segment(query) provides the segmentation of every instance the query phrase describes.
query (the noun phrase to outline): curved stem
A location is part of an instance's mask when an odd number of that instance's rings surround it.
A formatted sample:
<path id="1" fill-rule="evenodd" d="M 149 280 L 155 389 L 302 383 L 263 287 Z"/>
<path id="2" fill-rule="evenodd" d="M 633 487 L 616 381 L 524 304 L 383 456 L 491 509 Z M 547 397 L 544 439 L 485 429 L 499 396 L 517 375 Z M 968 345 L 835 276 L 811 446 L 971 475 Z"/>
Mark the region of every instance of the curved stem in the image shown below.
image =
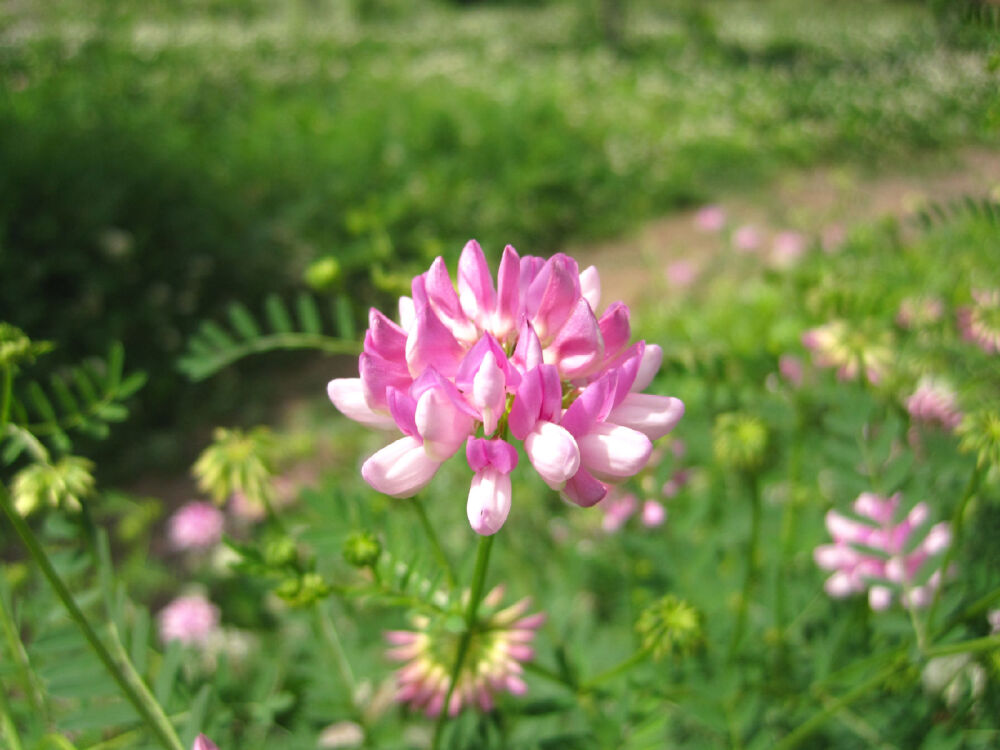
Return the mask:
<path id="1" fill-rule="evenodd" d="M 145 695 L 133 684 L 100 639 L 73 598 L 66 585 L 59 576 L 31 529 L 11 506 L 6 489 L 0 484 L 0 507 L 7 516 L 30 554 L 57 595 L 73 622 L 79 629 L 102 664 L 140 716 L 150 728 L 161 745 L 168 750 L 185 750 L 172 726 L 159 705 L 146 690 Z"/>
<path id="2" fill-rule="evenodd" d="M 839 698 L 831 701 L 827 704 L 825 709 L 812 717 L 789 734 L 779 743 L 775 746 L 775 750 L 790 750 L 798 746 L 837 713 L 875 689 L 893 674 L 900 669 L 905 662 L 901 661 L 894 661 L 867 680 L 846 693 Z"/>
<path id="3" fill-rule="evenodd" d="M 476 562 L 465 615 L 465 627 L 458 645 L 455 662 L 450 678 L 448 690 L 436 724 L 432 744 L 432 750 L 438 750 L 444 726 L 449 715 L 451 702 L 471 640 L 476 628 L 476 618 L 481 600 L 494 536 L 480 536 L 478 545 Z"/>
<path id="4" fill-rule="evenodd" d="M 322 601 L 318 601 L 315 606 L 316 626 L 333 659 L 345 687 L 349 692 L 351 704 L 355 705 L 357 692 L 354 675 L 334 624 L 327 609 Z"/>
<path id="5" fill-rule="evenodd" d="M 580 692 L 587 692 L 592 690 L 600 684 L 629 671 L 634 667 L 646 661 L 651 652 L 651 648 L 641 648 L 635 652 L 629 657 L 617 665 L 600 673 L 584 683 L 580 688 Z"/>
<path id="6" fill-rule="evenodd" d="M 419 497 L 413 497 L 412 503 L 416 511 L 422 527 L 431 545 L 433 552 L 444 572 L 450 589 L 454 590 L 457 585 L 457 579 L 454 568 L 446 554 L 435 530 L 428 517 L 423 503 Z"/>

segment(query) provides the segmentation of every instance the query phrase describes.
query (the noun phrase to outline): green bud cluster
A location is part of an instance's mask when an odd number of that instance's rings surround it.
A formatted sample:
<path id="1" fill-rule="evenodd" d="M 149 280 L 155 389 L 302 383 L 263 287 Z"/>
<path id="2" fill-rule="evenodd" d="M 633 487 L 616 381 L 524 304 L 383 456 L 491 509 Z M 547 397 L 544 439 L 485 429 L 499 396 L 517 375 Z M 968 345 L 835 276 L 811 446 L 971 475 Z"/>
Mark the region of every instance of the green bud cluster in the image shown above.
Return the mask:
<path id="1" fill-rule="evenodd" d="M 382 552 L 381 542 L 371 533 L 366 531 L 353 532 L 345 541 L 342 549 L 343 557 L 348 564 L 358 568 L 367 568 L 374 567 L 378 562 Z"/>
<path id="2" fill-rule="evenodd" d="M 77 512 L 81 507 L 82 501 L 94 492 L 95 482 L 92 472 L 95 464 L 85 458 L 74 456 L 65 456 L 54 464 L 42 463 L 34 463 L 21 470 L 14 478 L 11 489 L 15 508 L 22 516 L 26 516 L 43 506 L 60 507 Z"/>
<path id="3" fill-rule="evenodd" d="M 656 660 L 668 655 L 682 655 L 692 652 L 703 640 L 703 629 L 700 615 L 692 606 L 673 595 L 666 595 L 652 604 L 641 614 L 636 627 L 644 648 L 649 649 Z"/>
<path id="4" fill-rule="evenodd" d="M 718 415 L 715 422 L 714 435 L 714 453 L 717 460 L 722 464 L 730 468 L 746 471 L 751 471 L 761 468 L 767 458 L 769 439 L 767 427 L 760 418 L 744 413 L 730 412 Z"/>
<path id="5" fill-rule="evenodd" d="M 262 426 L 246 432 L 217 427 L 213 436 L 213 443 L 205 449 L 194 464 L 192 471 L 197 480 L 199 488 L 220 503 L 235 492 L 242 492 L 249 501 L 264 505 L 269 501 L 273 490 L 271 482 L 274 473 L 271 464 L 273 441 L 270 431 Z"/>

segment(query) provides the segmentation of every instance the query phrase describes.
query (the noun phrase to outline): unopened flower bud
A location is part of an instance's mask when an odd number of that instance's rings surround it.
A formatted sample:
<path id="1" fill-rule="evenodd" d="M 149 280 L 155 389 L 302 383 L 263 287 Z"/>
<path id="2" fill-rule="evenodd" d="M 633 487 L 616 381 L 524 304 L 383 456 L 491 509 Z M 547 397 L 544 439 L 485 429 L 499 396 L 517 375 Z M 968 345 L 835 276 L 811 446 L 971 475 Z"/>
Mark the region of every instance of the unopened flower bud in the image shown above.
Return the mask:
<path id="1" fill-rule="evenodd" d="M 672 595 L 667 595 L 650 605 L 641 615 L 636 626 L 644 648 L 649 649 L 656 660 L 668 655 L 690 653 L 703 639 L 703 631 L 700 615 L 692 606 Z"/>
<path id="2" fill-rule="evenodd" d="M 716 419 L 714 433 L 714 450 L 717 461 L 731 468 L 749 471 L 759 469 L 766 459 L 769 439 L 766 425 L 757 417 L 743 413 L 731 412 L 719 415 Z"/>
<path id="3" fill-rule="evenodd" d="M 358 568 L 374 567 L 380 558 L 382 550 L 381 543 L 374 535 L 366 531 L 352 533 L 345 541 L 342 550 L 344 559 L 351 565 Z"/>

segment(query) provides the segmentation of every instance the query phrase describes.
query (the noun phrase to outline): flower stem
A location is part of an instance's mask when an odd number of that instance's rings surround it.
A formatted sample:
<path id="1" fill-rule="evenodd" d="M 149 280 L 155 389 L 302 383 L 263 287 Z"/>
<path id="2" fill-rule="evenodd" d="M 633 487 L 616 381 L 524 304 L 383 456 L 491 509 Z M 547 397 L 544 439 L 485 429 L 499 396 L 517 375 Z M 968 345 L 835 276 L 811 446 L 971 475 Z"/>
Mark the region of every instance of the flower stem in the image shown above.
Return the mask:
<path id="1" fill-rule="evenodd" d="M 758 480 L 756 474 L 745 474 L 745 480 L 749 489 L 751 504 L 751 525 L 750 536 L 747 549 L 747 556 L 745 574 L 737 615 L 737 619 L 729 649 L 728 660 L 733 659 L 743 637 L 746 626 L 749 599 L 757 571 L 757 561 L 762 511 Z"/>
<path id="2" fill-rule="evenodd" d="M 479 540 L 475 565 L 465 616 L 465 628 L 459 642 L 446 696 L 436 724 L 432 744 L 432 750 L 439 750 L 444 725 L 447 721 L 451 702 L 476 625 L 476 618 L 481 600 L 494 536 L 481 536 Z"/>
<path id="3" fill-rule="evenodd" d="M 345 687 L 349 691 L 351 705 L 355 705 L 356 695 L 356 685 L 354 675 L 334 624 L 327 609 L 322 601 L 317 601 L 314 607 L 316 626 L 331 655 Z"/>
<path id="4" fill-rule="evenodd" d="M 970 477 L 963 495 L 957 507 L 951 523 L 952 539 L 946 550 L 940 566 L 941 583 L 937 586 L 926 620 L 928 630 L 932 630 L 940 599 L 940 595 L 949 567 L 960 544 L 963 528 L 964 517 L 971 499 L 975 496 L 983 473 L 978 461 Z"/>
<path id="5" fill-rule="evenodd" d="M 435 530 L 428 517 L 422 500 L 418 497 L 414 497 L 412 502 L 425 533 L 429 540 L 434 554 L 443 570 L 449 586 L 453 591 L 457 585 L 457 577 L 454 568 L 446 554 Z"/>
<path id="6" fill-rule="evenodd" d="M 0 507 L 8 517 L 28 551 L 57 595 L 73 622 L 79 629 L 102 664 L 140 716 L 150 728 L 161 745 L 168 750 L 185 750 L 172 726 L 159 705 L 148 692 L 139 690 L 128 678 L 122 666 L 118 664 L 98 636 L 73 598 L 66 585 L 59 576 L 31 529 L 11 506 L 6 488 L 0 485 Z"/>
<path id="7" fill-rule="evenodd" d="M 1000 649 L 1000 635 L 993 635 L 961 642 L 942 645 L 931 647 L 926 650 L 926 656 L 930 658 L 949 655 L 993 650 L 994 649 Z"/>
<path id="8" fill-rule="evenodd" d="M 636 666 L 646 661 L 651 652 L 651 648 L 641 648 L 635 652 L 629 657 L 617 665 L 600 673 L 584 683 L 580 688 L 580 692 L 587 692 L 591 691 L 599 685 L 629 671 Z"/>
<path id="9" fill-rule="evenodd" d="M 905 662 L 899 660 L 891 663 L 879 671 L 870 678 L 838 698 L 827 703 L 823 711 L 819 712 L 786 736 L 775 746 L 775 750 L 790 750 L 798 746 L 806 739 L 819 729 L 831 718 L 840 711 L 875 689 L 902 667 Z"/>
<path id="10" fill-rule="evenodd" d="M 5 737 L 9 745 L 10 750 L 23 750 L 23 745 L 16 726 L 13 720 L 7 698 L 5 687 L 0 683 L 0 736 Z"/>

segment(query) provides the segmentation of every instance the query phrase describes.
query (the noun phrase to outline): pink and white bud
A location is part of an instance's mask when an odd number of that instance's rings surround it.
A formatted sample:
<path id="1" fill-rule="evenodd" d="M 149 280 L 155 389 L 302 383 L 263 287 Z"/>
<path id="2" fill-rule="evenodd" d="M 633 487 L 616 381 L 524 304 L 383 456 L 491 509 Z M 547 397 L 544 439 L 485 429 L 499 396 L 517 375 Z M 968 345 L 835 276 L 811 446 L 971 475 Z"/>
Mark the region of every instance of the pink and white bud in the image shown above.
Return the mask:
<path id="1" fill-rule="evenodd" d="M 569 479 L 576 474 L 580 467 L 581 456 L 579 446 L 571 434 L 562 426 L 546 421 L 539 421 L 534 428 L 524 439 L 525 450 L 532 465 L 548 486 L 560 491 Z"/>
<path id="2" fill-rule="evenodd" d="M 707 205 L 698 210 L 695 216 L 694 221 L 695 225 L 699 230 L 707 232 L 717 232 L 722 230 L 725 226 L 727 218 L 725 211 L 721 206 L 715 205 Z"/>
<path id="3" fill-rule="evenodd" d="M 503 413 L 506 403 L 506 379 L 492 352 L 487 352 L 483 359 L 477 372 L 473 379 L 472 398 L 473 405 L 480 411 L 485 434 L 492 435 L 496 430 L 499 418 Z"/>
<path id="4" fill-rule="evenodd" d="M 430 388 L 417 399 L 414 419 L 417 431 L 423 443 L 423 448 L 430 459 L 439 463 L 447 459 L 460 449 L 474 428 L 473 419 L 459 408 L 453 399 L 443 389 Z"/>
<path id="5" fill-rule="evenodd" d="M 589 266 L 581 272 L 579 277 L 582 297 L 587 301 L 591 308 L 596 313 L 600 302 L 601 294 L 601 285 L 599 275 L 595 266 Z"/>
<path id="6" fill-rule="evenodd" d="M 733 248 L 739 252 L 744 253 L 748 253 L 756 251 L 762 244 L 763 238 L 759 230 L 754 225 L 742 225 L 733 232 L 732 241 Z"/>
<path id="7" fill-rule="evenodd" d="M 391 429 L 395 427 L 395 423 L 391 416 L 375 412 L 367 403 L 364 386 L 360 378 L 344 378 L 331 380 L 328 384 L 327 393 L 332 403 L 347 417 L 357 422 L 376 429 Z"/>
<path id="8" fill-rule="evenodd" d="M 377 491 L 392 497 L 403 498 L 413 496 L 429 483 L 440 466 L 441 461 L 436 461 L 429 457 L 420 440 L 407 435 L 380 450 L 363 463 L 361 472 L 364 480 Z"/>
<path id="9" fill-rule="evenodd" d="M 175 598 L 158 614 L 159 633 L 162 641 L 168 643 L 175 640 L 188 645 L 205 645 L 218 630 L 220 618 L 219 609 L 202 595 L 188 595 Z"/>
<path id="10" fill-rule="evenodd" d="M 652 450 L 652 444 L 647 436 L 631 428 L 606 422 L 597 423 L 586 433 L 578 438 L 581 462 L 596 478 L 611 482 L 622 480 L 638 473 L 645 465 Z"/>
<path id="11" fill-rule="evenodd" d="M 210 740 L 205 734 L 199 734 L 195 739 L 191 750 L 219 750 L 216 744 Z"/>
<path id="12" fill-rule="evenodd" d="M 620 404 L 608 414 L 608 421 L 643 433 L 649 440 L 654 441 L 664 436 L 672 430 L 684 415 L 685 408 L 683 402 L 676 398 L 642 393 L 628 393 Z"/>

